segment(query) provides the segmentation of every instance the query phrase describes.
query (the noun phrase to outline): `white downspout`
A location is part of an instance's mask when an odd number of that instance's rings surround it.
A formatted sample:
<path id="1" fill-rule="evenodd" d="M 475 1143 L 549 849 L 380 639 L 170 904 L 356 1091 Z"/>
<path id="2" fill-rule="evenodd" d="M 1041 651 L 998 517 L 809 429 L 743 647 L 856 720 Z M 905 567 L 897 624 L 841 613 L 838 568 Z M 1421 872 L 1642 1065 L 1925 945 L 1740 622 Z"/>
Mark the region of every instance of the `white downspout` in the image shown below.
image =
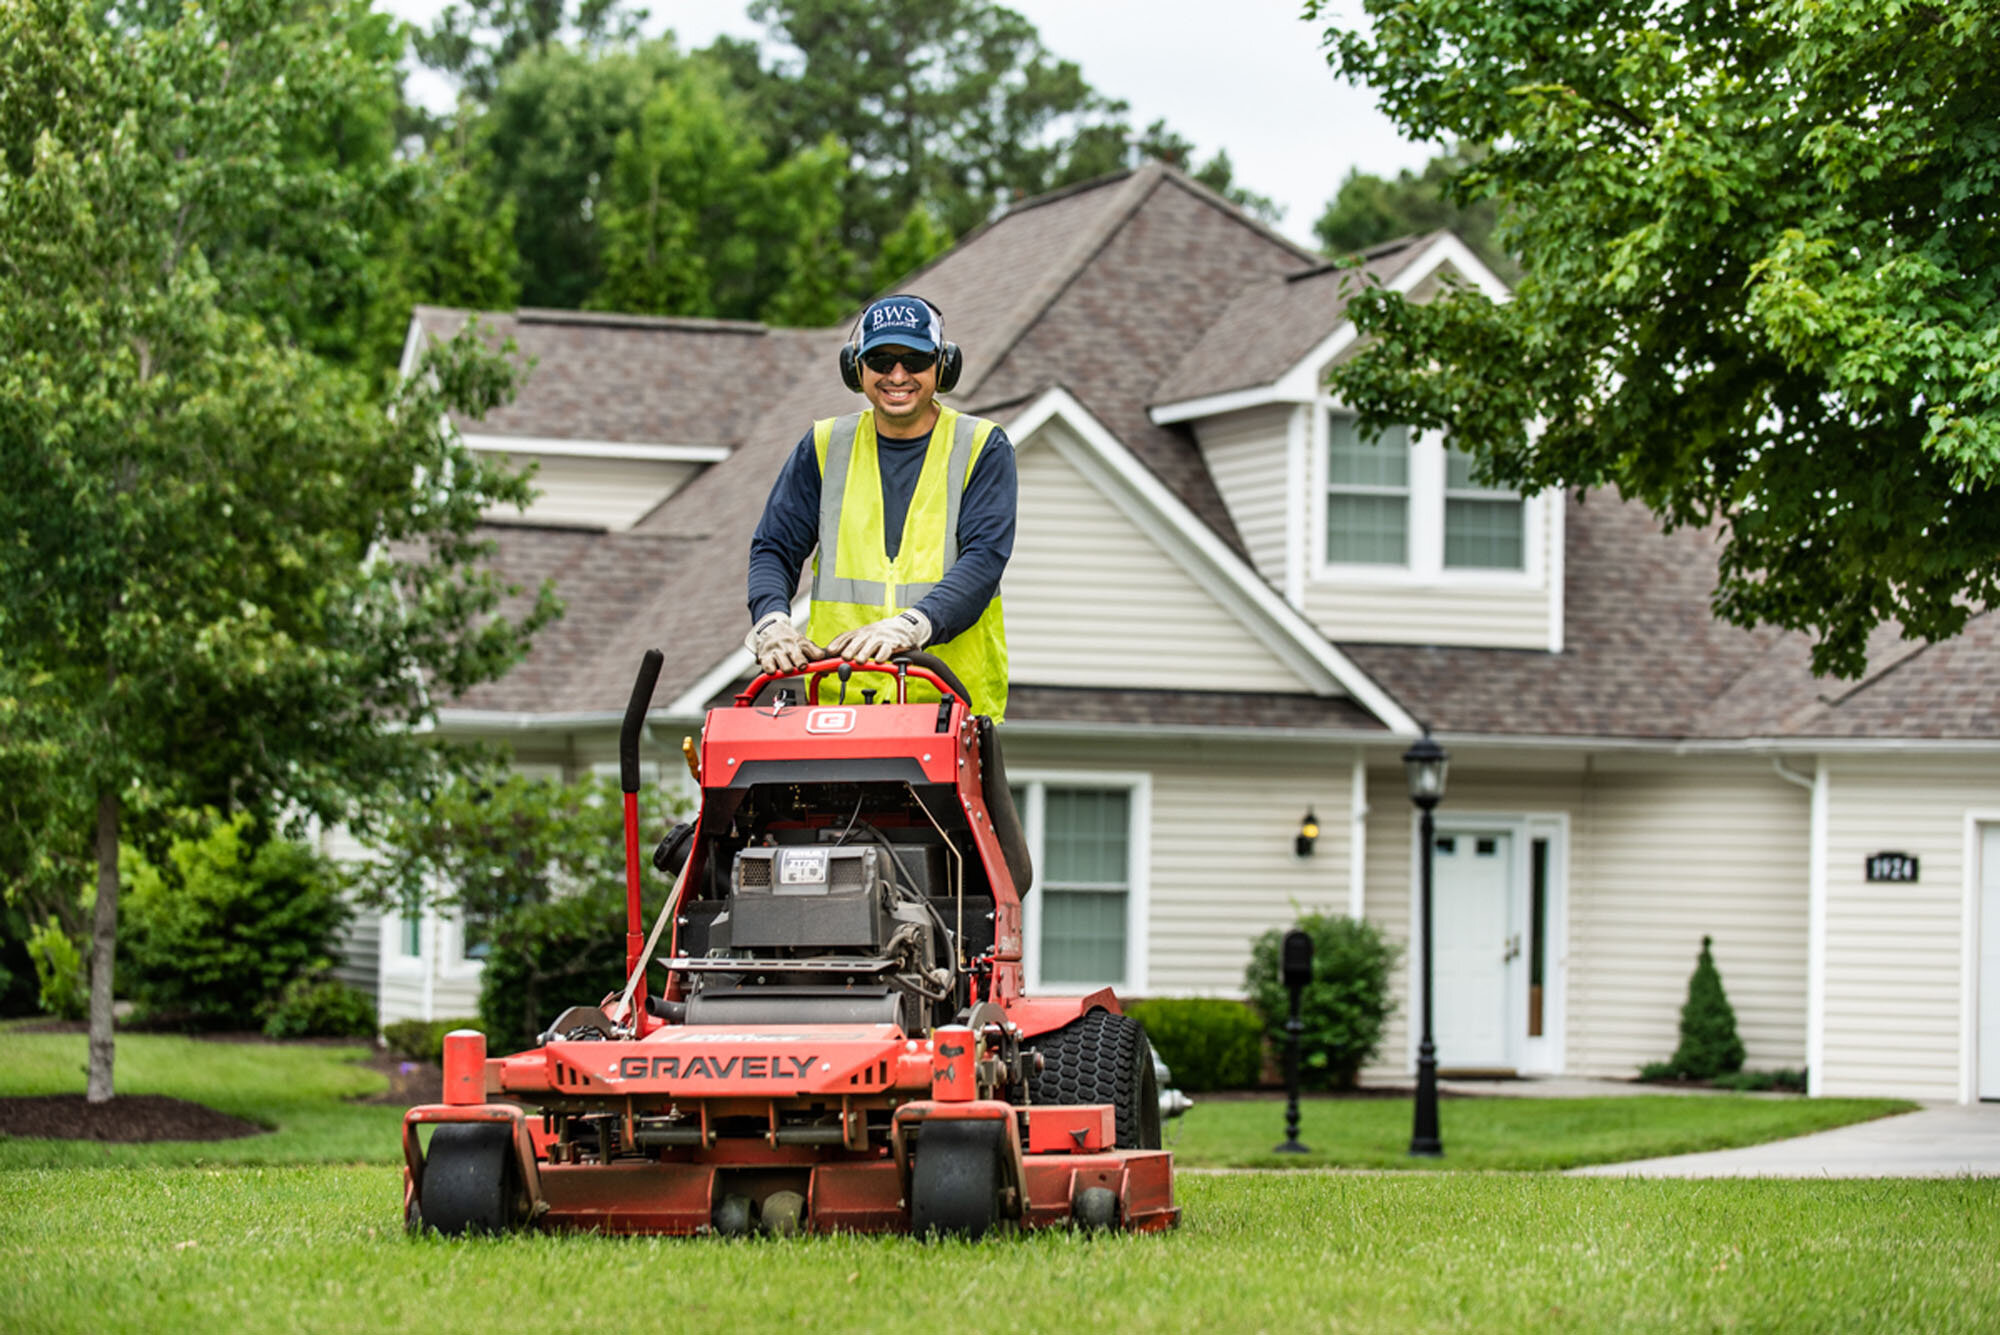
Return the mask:
<path id="1" fill-rule="evenodd" d="M 1818 756 L 1811 781 L 1786 769 L 1781 758 L 1772 759 L 1778 776 L 1809 790 L 1808 936 L 1806 1019 L 1807 1096 L 1820 1097 L 1824 1091 L 1825 1011 L 1827 957 L 1828 846 L 1830 798 L 1830 773 L 1825 759 Z"/>
<path id="2" fill-rule="evenodd" d="M 1355 747 L 1352 760 L 1350 786 L 1349 883 L 1348 916 L 1361 921 L 1365 912 L 1366 824 L 1368 813 L 1366 757 L 1361 747 Z"/>

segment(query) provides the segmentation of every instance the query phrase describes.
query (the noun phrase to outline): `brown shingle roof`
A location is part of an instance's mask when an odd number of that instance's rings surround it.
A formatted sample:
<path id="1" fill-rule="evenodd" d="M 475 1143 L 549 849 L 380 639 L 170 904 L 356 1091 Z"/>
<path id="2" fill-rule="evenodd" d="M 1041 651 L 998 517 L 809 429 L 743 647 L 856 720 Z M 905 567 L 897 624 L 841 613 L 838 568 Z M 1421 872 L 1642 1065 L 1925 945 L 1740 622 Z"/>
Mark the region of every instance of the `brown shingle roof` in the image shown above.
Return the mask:
<path id="1" fill-rule="evenodd" d="M 1349 301 L 1363 283 L 1387 284 L 1423 252 L 1436 233 L 1384 243 L 1363 253 L 1359 267 L 1321 265 L 1249 283 L 1206 327 L 1205 332 L 1151 392 L 1150 402 L 1156 404 L 1180 401 L 1272 383 L 1293 367 L 1342 323 Z"/>
<path id="2" fill-rule="evenodd" d="M 726 445 L 740 440 L 759 404 L 745 389 L 797 374 L 800 344 L 795 331 L 778 331 L 748 322 L 641 317 L 581 312 L 526 310 L 513 313 L 486 313 L 479 317 L 497 339 L 512 339 L 528 368 L 517 397 L 476 424 L 478 432 L 497 435 L 685 445 Z M 454 334 L 466 319 L 464 312 L 420 305 L 413 313 L 426 334 L 441 338 Z"/>

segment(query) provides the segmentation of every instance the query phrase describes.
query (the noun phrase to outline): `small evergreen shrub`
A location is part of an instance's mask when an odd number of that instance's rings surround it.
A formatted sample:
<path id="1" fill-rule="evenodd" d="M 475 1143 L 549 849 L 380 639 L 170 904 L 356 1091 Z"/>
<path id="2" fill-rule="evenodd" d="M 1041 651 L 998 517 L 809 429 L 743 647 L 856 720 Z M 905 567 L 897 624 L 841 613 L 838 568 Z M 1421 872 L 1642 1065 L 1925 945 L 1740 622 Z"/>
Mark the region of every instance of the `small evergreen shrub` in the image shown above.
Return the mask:
<path id="1" fill-rule="evenodd" d="M 1715 1087 L 1740 1092 L 1760 1092 L 1773 1091 L 1804 1093 L 1806 1089 L 1805 1071 L 1780 1068 L 1774 1071 L 1740 1071 L 1715 1077 L 1709 1083 Z"/>
<path id="2" fill-rule="evenodd" d="M 1313 913 L 1302 915 L 1295 925 L 1311 934 L 1314 945 L 1312 982 L 1303 990 L 1300 1078 L 1304 1087 L 1352 1089 L 1360 1069 L 1378 1050 L 1385 1026 L 1395 1007 L 1389 992 L 1389 976 L 1401 952 L 1373 923 L 1344 916 Z M 1245 985 L 1276 1053 L 1284 1051 L 1290 996 L 1282 981 L 1281 954 L 1284 929 L 1273 928 L 1254 942 Z"/>
<path id="3" fill-rule="evenodd" d="M 42 1012 L 59 1019 L 74 1020 L 84 1018 L 88 1003 L 88 982 L 80 948 L 55 919 L 51 918 L 29 932 L 26 943 L 38 986 L 38 1001 Z"/>
<path id="4" fill-rule="evenodd" d="M 1263 1026 L 1256 1012 L 1240 1002 L 1218 999 L 1162 999 L 1127 1003 L 1124 1010 L 1143 1025 L 1152 1044 L 1171 1070 L 1175 1086 L 1190 1093 L 1251 1087 L 1258 1083 L 1263 1053 Z"/>
<path id="5" fill-rule="evenodd" d="M 131 846 L 120 850 L 120 874 L 128 889 L 120 905 L 121 984 L 130 979 L 130 993 L 149 1020 L 215 1028 L 258 1028 L 288 982 L 317 968 L 330 953 L 334 935 L 350 915 L 332 864 L 309 846 L 271 834 L 246 814 L 226 817 L 204 812 L 194 832 L 170 841 L 164 861 L 156 865 Z"/>
<path id="6" fill-rule="evenodd" d="M 337 979 L 322 975 L 301 975 L 286 986 L 264 1022 L 263 1033 L 273 1039 L 316 1037 L 354 1037 L 371 1038 L 376 1034 L 377 1014 L 374 999 Z"/>
<path id="7" fill-rule="evenodd" d="M 421 1062 L 441 1063 L 443 1038 L 454 1030 L 469 1029 L 485 1032 L 484 1022 L 477 1017 L 459 1017 L 434 1020 L 404 1020 L 391 1023 L 382 1028 L 383 1039 L 389 1050 L 406 1060 Z"/>
<path id="8" fill-rule="evenodd" d="M 1735 1016 L 1728 1001 L 1712 956 L 1712 938 L 1705 935 L 1681 1014 L 1679 1046 L 1668 1062 L 1678 1077 L 1705 1081 L 1741 1070 L 1746 1052 L 1737 1034 Z"/>

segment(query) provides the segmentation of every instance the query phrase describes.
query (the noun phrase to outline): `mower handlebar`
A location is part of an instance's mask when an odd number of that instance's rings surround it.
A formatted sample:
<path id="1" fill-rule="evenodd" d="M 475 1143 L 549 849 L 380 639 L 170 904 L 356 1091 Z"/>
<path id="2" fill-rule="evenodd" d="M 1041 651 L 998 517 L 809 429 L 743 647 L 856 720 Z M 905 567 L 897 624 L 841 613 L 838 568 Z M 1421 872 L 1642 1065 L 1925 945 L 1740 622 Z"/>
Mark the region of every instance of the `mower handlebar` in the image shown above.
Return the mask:
<path id="1" fill-rule="evenodd" d="M 663 654 L 656 648 L 646 650 L 624 717 L 619 738 L 620 775 L 622 791 L 627 794 L 636 794 L 640 788 L 639 744 L 646 717 L 663 664 Z"/>
<path id="2" fill-rule="evenodd" d="M 949 667 L 935 656 L 920 650 L 896 655 L 896 662 L 852 661 L 836 657 L 819 659 L 794 672 L 760 673 L 734 698 L 736 707 L 752 707 L 763 688 L 772 682 L 795 676 L 806 677 L 809 689 L 816 693 L 818 679 L 846 668 L 853 673 L 868 672 L 900 678 L 906 674 L 925 680 L 944 694 L 952 695 L 970 708 L 968 692 Z"/>

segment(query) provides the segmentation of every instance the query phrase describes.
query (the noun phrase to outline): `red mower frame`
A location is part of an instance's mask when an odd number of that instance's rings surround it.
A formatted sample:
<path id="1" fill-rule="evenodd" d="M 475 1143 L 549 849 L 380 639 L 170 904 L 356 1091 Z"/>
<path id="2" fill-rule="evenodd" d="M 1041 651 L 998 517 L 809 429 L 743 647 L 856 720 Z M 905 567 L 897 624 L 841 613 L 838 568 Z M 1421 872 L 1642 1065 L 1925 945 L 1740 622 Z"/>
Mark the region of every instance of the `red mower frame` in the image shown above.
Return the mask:
<path id="1" fill-rule="evenodd" d="M 1160 1149 L 1151 1078 L 1122 1105 L 1146 1114 L 1119 1144 L 1121 1110 L 1109 1102 L 1058 1102 L 1031 1098 L 1050 1050 L 1076 1061 L 1076 1027 L 1136 1033 L 1109 989 L 1080 997 L 1023 996 L 1021 895 L 1009 857 L 1011 802 L 997 812 L 998 757 L 991 722 L 973 715 L 947 667 L 921 653 L 887 664 L 819 660 L 805 669 L 804 702 L 757 703 L 779 676 L 758 675 L 729 707 L 711 710 L 690 757 L 702 803 L 666 904 L 648 936 L 642 916 L 638 747 L 663 658 L 648 651 L 620 731 L 627 887 L 626 989 L 559 1017 L 537 1049 L 489 1058 L 483 1036 L 465 1030 L 446 1038 L 444 1102 L 410 1109 L 403 1124 L 405 1222 L 449 1233 L 561 1227 L 620 1233 L 899 1231 L 977 1236 L 994 1228 L 1065 1225 L 1160 1231 L 1178 1223 L 1171 1155 Z M 956 871 L 957 949 L 966 948 L 968 884 L 991 897 L 990 945 L 953 963 L 956 1014 L 920 1033 L 893 1022 L 772 1020 L 700 1024 L 688 1021 L 696 975 L 719 961 L 681 955 L 693 893 L 747 837 L 733 824 L 758 787 L 811 794 L 816 778 L 909 793 L 909 823 L 935 826 Z M 649 998 L 647 964 L 665 964 L 665 986 Z M 909 702 L 913 677 L 942 698 Z M 837 701 L 820 702 L 828 678 L 838 679 Z M 773 960 L 773 974 L 816 965 Z M 858 678 L 877 687 L 850 704 Z M 721 961 L 753 975 L 757 961 Z M 1145 1053 L 1142 1034 L 1122 1051 Z M 668 928 L 665 960 L 653 955 Z"/>

